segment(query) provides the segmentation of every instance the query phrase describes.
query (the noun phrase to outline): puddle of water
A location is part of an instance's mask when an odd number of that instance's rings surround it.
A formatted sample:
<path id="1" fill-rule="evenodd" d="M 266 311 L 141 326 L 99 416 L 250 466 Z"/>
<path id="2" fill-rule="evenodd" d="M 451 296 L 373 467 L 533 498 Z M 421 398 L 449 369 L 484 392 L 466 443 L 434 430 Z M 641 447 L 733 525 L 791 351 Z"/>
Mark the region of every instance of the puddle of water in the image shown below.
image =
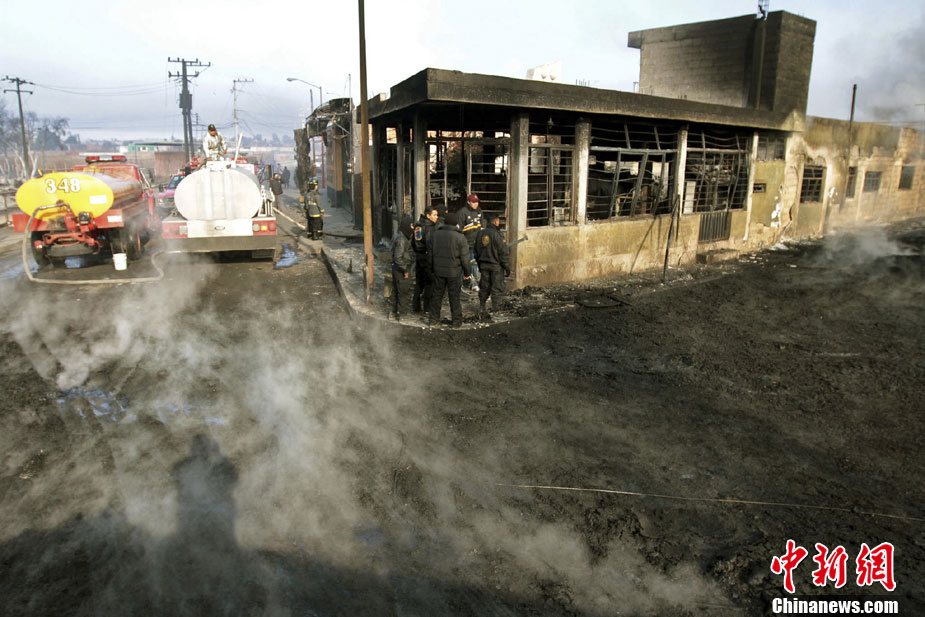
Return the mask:
<path id="1" fill-rule="evenodd" d="M 281 245 L 281 250 L 279 258 L 274 267 L 275 268 L 284 268 L 289 267 L 304 260 L 305 256 L 297 254 L 290 246 L 287 242 Z"/>
<path id="2" fill-rule="evenodd" d="M 92 412 L 97 418 L 118 421 L 122 420 L 126 415 L 127 399 L 114 397 L 113 393 L 100 389 L 89 390 L 79 387 L 63 391 L 64 396 L 57 398 L 56 402 L 62 407 L 73 408 L 75 404 L 82 400 L 88 404 Z M 86 417 L 84 406 L 77 406 L 78 414 L 82 417 Z"/>
<path id="3" fill-rule="evenodd" d="M 101 389 L 89 389 L 78 387 L 63 392 L 55 401 L 63 411 L 76 412 L 82 419 L 87 417 L 87 406 L 96 418 L 115 422 L 130 423 L 138 422 L 138 414 L 130 408 L 128 398 L 119 397 L 112 392 Z M 163 424 L 168 424 L 179 418 L 197 418 L 204 424 L 212 426 L 226 426 L 229 421 L 225 418 L 206 415 L 205 407 L 198 406 L 186 406 L 169 403 L 163 403 L 145 409 L 149 415 L 154 417 Z"/>
<path id="4" fill-rule="evenodd" d="M 17 264 L 9 266 L 5 269 L 0 272 L 0 280 L 11 280 L 23 275 L 23 271 L 21 263 L 17 263 Z M 32 270 L 33 274 L 38 268 Z"/>
<path id="5" fill-rule="evenodd" d="M 377 547 L 382 545 L 385 541 L 385 532 L 380 526 L 359 526 L 354 528 L 354 535 L 355 539 L 370 547 Z"/>

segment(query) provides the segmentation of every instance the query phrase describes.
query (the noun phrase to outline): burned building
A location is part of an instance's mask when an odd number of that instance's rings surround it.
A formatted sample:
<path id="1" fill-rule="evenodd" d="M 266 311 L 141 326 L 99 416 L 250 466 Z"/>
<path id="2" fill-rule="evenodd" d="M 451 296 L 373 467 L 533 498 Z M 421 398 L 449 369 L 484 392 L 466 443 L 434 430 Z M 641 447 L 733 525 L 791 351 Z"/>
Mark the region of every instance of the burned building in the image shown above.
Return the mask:
<path id="1" fill-rule="evenodd" d="M 821 235 L 829 225 L 907 217 L 922 212 L 923 177 L 921 135 L 912 130 L 849 122 L 805 117 L 815 21 L 776 11 L 763 19 L 750 16 L 629 33 L 629 45 L 641 49 L 640 92 L 634 93 L 427 68 L 391 88 L 390 96 L 370 99 L 374 208 L 396 215 L 420 213 L 427 203 L 458 209 L 468 193 L 479 193 L 483 210 L 500 212 L 510 242 L 524 239 L 513 248 L 516 286 L 542 285 L 631 272 L 671 265 L 690 264 L 705 254 L 756 250 L 787 238 Z"/>

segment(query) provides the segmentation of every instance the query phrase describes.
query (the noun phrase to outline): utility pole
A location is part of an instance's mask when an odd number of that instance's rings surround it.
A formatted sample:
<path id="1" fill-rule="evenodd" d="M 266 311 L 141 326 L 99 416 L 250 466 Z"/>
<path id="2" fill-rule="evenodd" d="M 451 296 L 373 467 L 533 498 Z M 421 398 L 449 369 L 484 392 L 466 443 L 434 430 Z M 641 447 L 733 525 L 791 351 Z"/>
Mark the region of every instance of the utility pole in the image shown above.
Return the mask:
<path id="1" fill-rule="evenodd" d="M 853 128 L 855 112 L 857 89 L 857 84 L 853 84 L 851 104 L 848 131 L 848 144 L 846 158 L 847 164 L 845 184 L 840 208 L 844 208 L 848 195 L 848 186 L 851 164 L 851 157 L 853 146 Z M 854 194 L 858 195 L 858 171 L 856 167 L 855 176 L 855 181 Z M 860 208 L 860 203 L 856 200 L 856 221 L 859 216 Z"/>
<path id="2" fill-rule="evenodd" d="M 248 78 L 240 78 L 240 77 L 233 80 L 233 93 L 234 115 L 235 147 L 237 147 L 239 134 L 238 123 L 237 91 L 237 83 L 251 83 L 255 80 Z"/>
<path id="3" fill-rule="evenodd" d="M 759 0 L 758 5 L 758 9 L 760 17 L 760 23 L 758 24 L 760 41 L 759 46 L 759 52 L 755 90 L 755 98 L 754 109 L 760 109 L 761 89 L 761 85 L 766 43 L 767 18 L 769 10 L 770 0 Z"/>
<path id="4" fill-rule="evenodd" d="M 369 129 L 367 86 L 365 27 L 365 17 L 364 0 L 358 0 L 359 12 L 359 40 L 361 96 L 361 152 L 364 248 L 365 264 L 365 293 L 367 304 L 370 299 L 374 270 L 374 262 L 372 240 L 371 187 L 370 164 Z"/>
<path id="5" fill-rule="evenodd" d="M 33 91 L 24 91 L 20 88 L 25 84 L 34 85 L 34 83 L 15 77 L 7 76 L 4 77 L 3 81 L 8 81 L 16 85 L 16 90 L 5 89 L 3 93 L 10 92 L 17 92 L 22 138 L 24 175 L 28 178 L 31 177 L 31 164 L 28 149 L 28 142 L 26 134 L 21 96 L 22 92 L 33 95 Z"/>
<path id="6" fill-rule="evenodd" d="M 184 130 L 184 150 L 188 161 L 193 155 L 193 136 L 191 115 L 192 103 L 192 97 L 188 87 L 189 80 L 199 76 L 199 71 L 192 75 L 188 75 L 187 67 L 200 67 L 207 68 L 211 66 L 211 63 L 203 64 L 197 59 L 191 61 L 184 59 L 172 59 L 168 57 L 168 62 L 173 63 L 179 63 L 183 66 L 181 72 L 175 74 L 170 72 L 168 74 L 170 78 L 176 78 L 180 79 L 182 84 L 180 96 L 179 105 L 182 111 Z"/>

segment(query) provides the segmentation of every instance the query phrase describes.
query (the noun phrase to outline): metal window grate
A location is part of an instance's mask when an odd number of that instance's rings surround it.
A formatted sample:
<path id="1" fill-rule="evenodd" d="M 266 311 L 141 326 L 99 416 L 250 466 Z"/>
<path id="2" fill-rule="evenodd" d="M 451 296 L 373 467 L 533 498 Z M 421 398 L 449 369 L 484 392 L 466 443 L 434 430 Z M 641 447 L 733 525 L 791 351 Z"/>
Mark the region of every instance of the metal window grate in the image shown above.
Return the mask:
<path id="1" fill-rule="evenodd" d="M 725 211 L 708 212 L 701 215 L 698 242 L 703 243 L 728 240 L 730 236 L 731 228 L 731 212 L 727 210 Z"/>
<path id="2" fill-rule="evenodd" d="M 683 213 L 738 209 L 744 209 L 748 185 L 748 160 L 745 151 L 695 151 L 688 151 L 685 175 L 684 204 Z"/>
<path id="3" fill-rule="evenodd" d="M 854 198 L 855 196 L 856 189 L 857 171 L 857 167 L 849 167 L 848 172 L 846 192 L 846 196 L 850 198 Z"/>
<path id="4" fill-rule="evenodd" d="M 800 196 L 800 203 L 815 203 L 822 201 L 822 196 L 824 183 L 825 167 L 819 166 L 810 166 L 808 165 L 804 167 Z"/>
<path id="5" fill-rule="evenodd" d="M 863 187 L 863 192 L 877 192 L 880 187 L 882 172 L 876 171 L 867 171 L 865 175 Z"/>
<path id="6" fill-rule="evenodd" d="M 783 134 L 771 133 L 760 133 L 758 139 L 758 145 L 756 155 L 758 161 L 784 160 L 786 149 L 787 136 Z"/>
<path id="7" fill-rule="evenodd" d="M 550 147 L 530 146 L 529 151 L 527 205 L 527 226 L 531 227 L 567 223 L 571 218 L 572 196 L 572 172 L 573 150 Z"/>
<path id="8" fill-rule="evenodd" d="M 590 133 L 591 139 L 587 187 L 586 221 L 605 220 L 613 217 L 664 214 L 670 212 L 675 189 L 678 134 L 678 127 L 665 124 L 627 123 L 604 119 L 595 119 L 592 124 Z"/>

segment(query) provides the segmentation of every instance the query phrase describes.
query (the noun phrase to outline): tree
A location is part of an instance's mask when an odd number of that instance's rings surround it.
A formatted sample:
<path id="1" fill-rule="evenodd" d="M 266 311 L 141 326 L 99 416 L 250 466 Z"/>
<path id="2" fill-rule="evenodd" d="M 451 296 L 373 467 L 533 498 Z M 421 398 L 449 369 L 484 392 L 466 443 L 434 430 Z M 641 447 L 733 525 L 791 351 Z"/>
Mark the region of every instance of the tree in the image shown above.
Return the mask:
<path id="1" fill-rule="evenodd" d="M 0 161 L 0 173 L 5 176 L 30 177 L 34 172 L 39 153 L 48 150 L 63 150 L 66 139 L 69 120 L 63 117 L 40 117 L 33 112 L 27 112 L 23 118 L 26 130 L 26 138 L 29 144 L 30 161 L 23 161 L 22 142 L 22 130 L 18 118 L 7 110 L 5 101 L 0 98 Z"/>
<path id="2" fill-rule="evenodd" d="M 53 118 L 45 117 L 38 120 L 38 127 L 35 134 L 34 147 L 39 150 L 64 150 L 64 139 L 67 134 L 67 130 L 69 123 L 68 118 L 60 117 Z"/>

